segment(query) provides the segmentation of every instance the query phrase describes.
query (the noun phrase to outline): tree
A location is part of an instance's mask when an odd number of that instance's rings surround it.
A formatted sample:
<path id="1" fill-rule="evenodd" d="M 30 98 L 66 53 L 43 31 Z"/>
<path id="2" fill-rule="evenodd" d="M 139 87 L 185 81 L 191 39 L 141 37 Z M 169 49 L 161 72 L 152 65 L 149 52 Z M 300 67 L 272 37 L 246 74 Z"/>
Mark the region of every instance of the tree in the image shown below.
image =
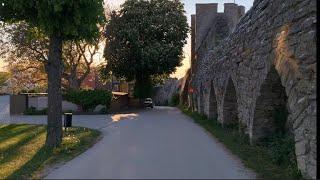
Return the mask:
<path id="1" fill-rule="evenodd" d="M 85 41 L 78 42 L 70 41 L 65 43 L 63 47 L 63 57 L 64 67 L 63 78 L 68 82 L 65 85 L 66 89 L 79 90 L 83 81 L 84 81 L 87 76 L 91 73 L 92 69 L 92 65 L 96 56 L 99 52 L 99 46 L 100 44 L 104 39 L 101 33 L 98 38 L 96 38 L 94 43 L 89 43 Z"/>
<path id="2" fill-rule="evenodd" d="M 4 93 L 8 93 L 8 91 L 6 87 L 8 86 L 8 82 L 10 75 L 8 72 L 0 72 L 0 95 Z"/>
<path id="3" fill-rule="evenodd" d="M 1 30 L 7 35 L 6 40 L 11 46 L 6 52 L 6 55 L 4 59 L 8 64 L 14 64 L 16 72 L 33 73 L 45 74 L 44 67 L 47 62 L 49 43 L 48 37 L 42 34 L 34 27 L 32 27 L 24 22 L 17 23 L 5 26 Z M 105 40 L 101 29 L 100 35 L 96 38 L 94 42 L 78 41 L 66 41 L 63 43 L 62 58 L 64 65 L 62 78 L 63 78 L 62 84 L 65 89 L 80 89 L 81 84 L 91 71 L 93 62 L 94 59 L 99 52 L 99 45 Z M 37 80 L 41 83 L 46 79 L 42 79 Z"/>
<path id="4" fill-rule="evenodd" d="M 0 87 L 4 86 L 6 82 L 9 78 L 9 73 L 5 72 L 0 72 Z"/>
<path id="5" fill-rule="evenodd" d="M 120 11 L 113 11 L 106 26 L 106 39 L 107 41 L 104 55 L 107 61 L 107 68 L 111 70 L 116 77 L 126 78 L 128 81 L 135 80 L 135 95 L 140 98 L 144 98 L 150 96 L 152 92 L 152 83 L 151 76 L 170 74 L 176 70 L 176 67 L 181 66 L 181 62 L 183 58 L 183 47 L 186 43 L 187 34 L 189 30 L 183 4 L 178 0 L 127 0 L 121 7 Z"/>
<path id="6" fill-rule="evenodd" d="M 27 91 L 37 87 L 42 87 L 41 89 L 46 90 L 47 76 L 45 70 L 44 65 L 47 61 L 48 48 L 48 38 L 39 33 L 36 28 L 32 28 L 24 22 L 17 22 L 19 23 L 9 24 L 2 26 L 0 30 L 5 37 L 1 37 L 2 41 L 7 42 L 3 46 L 3 53 L 1 57 L 7 65 L 6 70 L 10 72 L 11 76 L 10 80 L 8 84 L 8 89 L 13 93 L 17 93 L 23 90 Z"/>
<path id="7" fill-rule="evenodd" d="M 63 41 L 74 40 L 78 41 L 83 40 L 92 40 L 99 35 L 99 29 L 97 25 L 103 23 L 105 19 L 102 0 L 36 0 L 25 1 L 23 0 L 0 0 L 0 21 L 12 23 L 15 22 L 25 21 L 29 25 L 36 28 L 42 34 L 46 35 L 49 41 L 48 56 L 48 60 L 45 66 L 45 69 L 48 76 L 48 120 L 46 144 L 49 147 L 56 147 L 60 145 L 62 140 L 62 105 L 61 80 L 63 64 L 62 57 L 62 47 Z"/>
<path id="8" fill-rule="evenodd" d="M 35 90 L 41 92 L 45 92 L 47 89 L 47 76 L 44 68 L 42 64 L 38 62 L 36 62 L 32 64 L 20 63 L 17 60 L 16 62 L 12 62 L 7 64 L 6 69 L 11 75 L 7 85 L 7 89 L 12 93 L 16 94 L 22 91 L 27 91 Z M 38 66 L 43 68 L 39 69 L 38 70 Z M 37 68 L 32 68 L 32 67 L 36 67 Z"/>
<path id="9" fill-rule="evenodd" d="M 170 78 L 170 74 L 163 74 L 159 75 L 153 75 L 151 76 L 152 84 L 155 85 L 163 85 L 166 81 L 167 80 Z"/>

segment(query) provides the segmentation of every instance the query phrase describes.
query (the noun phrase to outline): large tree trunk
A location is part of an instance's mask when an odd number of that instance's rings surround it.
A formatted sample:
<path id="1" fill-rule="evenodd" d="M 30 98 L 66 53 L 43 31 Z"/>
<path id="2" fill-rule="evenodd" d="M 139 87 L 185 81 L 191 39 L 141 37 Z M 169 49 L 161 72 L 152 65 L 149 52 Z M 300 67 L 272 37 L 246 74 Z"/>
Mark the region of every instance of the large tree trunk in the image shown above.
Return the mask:
<path id="1" fill-rule="evenodd" d="M 138 74 L 140 75 L 136 75 L 134 90 L 134 93 L 135 97 L 139 98 L 139 102 L 142 107 L 145 98 L 150 98 L 152 95 L 152 85 L 151 81 L 150 76 L 146 75 Z"/>
<path id="2" fill-rule="evenodd" d="M 62 38 L 56 35 L 52 35 L 50 38 L 49 52 L 48 63 L 46 66 L 46 70 L 48 75 L 48 114 L 47 125 L 48 123 L 47 129 L 46 146 L 51 147 L 57 147 L 61 144 L 62 138 L 62 101 L 61 84 L 62 70 L 63 66 L 62 61 Z"/>

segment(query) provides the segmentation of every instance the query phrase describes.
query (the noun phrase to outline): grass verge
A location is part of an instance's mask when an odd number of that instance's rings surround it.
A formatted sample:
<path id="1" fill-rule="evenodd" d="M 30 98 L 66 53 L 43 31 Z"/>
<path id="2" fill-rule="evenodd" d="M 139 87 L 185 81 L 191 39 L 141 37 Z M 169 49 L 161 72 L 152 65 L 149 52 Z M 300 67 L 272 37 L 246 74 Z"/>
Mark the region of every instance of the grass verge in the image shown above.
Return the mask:
<path id="1" fill-rule="evenodd" d="M 46 167 L 59 162 L 65 162 L 80 154 L 97 142 L 101 134 L 99 131 L 86 128 L 76 127 L 69 128 L 64 132 L 62 146 L 53 150 L 49 149 L 44 146 L 46 137 L 46 126 L 40 125 L 15 125 L 0 125 L 0 179 L 19 179 L 42 178 L 40 172 Z"/>
<path id="2" fill-rule="evenodd" d="M 190 111 L 187 107 L 179 107 L 183 113 L 191 117 L 194 121 L 196 123 L 200 125 L 221 142 L 234 154 L 238 156 L 241 159 L 245 166 L 255 171 L 258 175 L 258 179 L 303 179 L 297 167 L 297 166 L 294 154 L 294 144 L 292 145 L 292 139 L 285 137 L 278 138 L 278 136 L 271 138 L 267 144 L 254 145 L 250 145 L 248 136 L 241 133 L 240 135 L 237 125 L 228 125 L 223 127 L 215 120 L 206 118 L 204 115 L 200 115 L 199 113 Z"/>

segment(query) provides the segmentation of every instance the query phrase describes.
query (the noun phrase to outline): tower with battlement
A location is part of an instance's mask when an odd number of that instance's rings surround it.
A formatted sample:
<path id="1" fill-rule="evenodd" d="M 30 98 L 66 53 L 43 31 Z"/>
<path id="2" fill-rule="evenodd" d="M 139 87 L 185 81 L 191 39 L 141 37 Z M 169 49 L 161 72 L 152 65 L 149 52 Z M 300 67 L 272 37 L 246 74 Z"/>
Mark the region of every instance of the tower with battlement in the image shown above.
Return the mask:
<path id="1" fill-rule="evenodd" d="M 210 3 L 208 4 L 196 4 L 196 14 L 191 15 L 191 61 L 193 66 L 195 58 L 196 60 L 198 50 L 203 46 L 211 48 L 216 45 L 231 33 L 240 19 L 245 13 L 245 7 L 232 3 L 224 3 L 224 13 L 218 13 L 218 3 Z"/>

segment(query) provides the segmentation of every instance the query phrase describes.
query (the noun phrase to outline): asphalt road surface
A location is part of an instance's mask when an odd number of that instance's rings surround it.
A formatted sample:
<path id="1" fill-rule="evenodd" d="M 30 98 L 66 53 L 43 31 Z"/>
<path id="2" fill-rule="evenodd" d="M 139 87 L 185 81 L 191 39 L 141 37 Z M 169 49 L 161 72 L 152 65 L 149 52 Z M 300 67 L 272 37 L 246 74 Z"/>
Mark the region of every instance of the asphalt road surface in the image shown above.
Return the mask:
<path id="1" fill-rule="evenodd" d="M 217 140 L 196 124 L 188 117 L 184 115 L 176 108 L 162 107 L 153 108 L 138 112 L 131 112 L 107 116 L 104 120 L 96 121 L 88 117 L 87 121 L 91 121 L 91 127 L 99 128 L 103 132 L 104 138 L 90 149 L 79 156 L 56 169 L 52 170 L 46 178 L 51 179 L 64 179 L 68 178 L 79 179 L 106 178 L 136 178 L 141 179 L 148 178 L 163 178 L 202 179 L 206 178 L 223 179 L 251 179 L 256 177 L 254 172 L 245 168 L 238 158 L 233 155 L 221 144 Z"/>
<path id="2" fill-rule="evenodd" d="M 203 129 L 196 124 L 188 117 L 184 115 L 176 108 L 164 107 L 156 107 L 153 109 L 146 109 L 146 110 L 109 115 L 91 115 L 73 116 L 73 125 L 98 129 L 103 132 L 103 139 L 87 151 L 56 169 L 51 170 L 46 178 L 53 179 L 62 179 L 71 178 L 75 179 L 112 178 L 135 178 L 139 179 L 148 178 L 158 178 L 202 179 L 206 178 L 217 179 L 247 179 L 256 177 L 254 172 L 244 167 L 238 158 L 233 155 L 220 143 Z M 47 120 L 47 116 L 9 116 L 9 96 L 0 96 L 0 124 L 17 123 L 46 124 Z"/>

